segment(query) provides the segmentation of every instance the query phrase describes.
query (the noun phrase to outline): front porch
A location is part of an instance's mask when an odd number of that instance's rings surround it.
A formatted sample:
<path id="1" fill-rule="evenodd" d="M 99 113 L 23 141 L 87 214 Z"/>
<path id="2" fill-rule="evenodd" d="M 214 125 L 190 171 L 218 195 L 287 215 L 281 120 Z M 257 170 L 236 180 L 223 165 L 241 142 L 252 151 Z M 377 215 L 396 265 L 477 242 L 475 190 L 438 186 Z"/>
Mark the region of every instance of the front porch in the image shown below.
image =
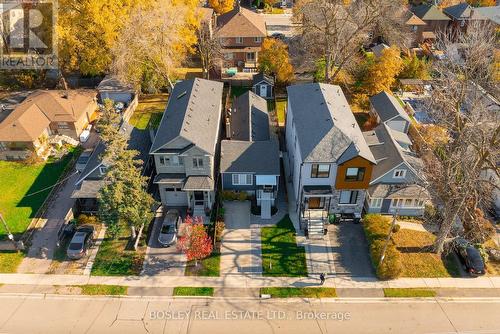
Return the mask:
<path id="1" fill-rule="evenodd" d="M 324 236 L 325 227 L 328 222 L 333 196 L 333 192 L 331 186 L 304 186 L 302 193 L 302 200 L 300 206 L 301 206 L 299 216 L 301 229 L 305 230 L 309 238 L 320 237 Z"/>

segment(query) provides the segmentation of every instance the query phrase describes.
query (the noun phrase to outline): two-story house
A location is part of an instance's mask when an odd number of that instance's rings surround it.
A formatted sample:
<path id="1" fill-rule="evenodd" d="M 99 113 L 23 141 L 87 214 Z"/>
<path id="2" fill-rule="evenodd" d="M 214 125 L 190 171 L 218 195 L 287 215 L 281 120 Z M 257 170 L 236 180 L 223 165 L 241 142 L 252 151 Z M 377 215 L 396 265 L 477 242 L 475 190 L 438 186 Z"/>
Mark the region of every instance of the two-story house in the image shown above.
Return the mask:
<path id="1" fill-rule="evenodd" d="M 162 204 L 167 207 L 187 207 L 192 215 L 202 217 L 212 209 L 215 197 L 216 156 L 219 148 L 219 141 L 221 125 L 223 83 L 196 78 L 191 80 L 186 80 L 176 84 L 170 96 L 167 106 L 156 134 L 150 152 L 154 157 L 157 174 L 154 181 L 158 186 Z"/>
<path id="2" fill-rule="evenodd" d="M 419 25 L 417 29 L 417 39 L 418 43 L 427 42 L 434 42 L 438 34 L 442 32 L 445 32 L 448 27 L 450 20 L 450 18 L 443 13 L 436 5 L 426 4 L 421 4 L 410 9 L 412 13 L 422 20 L 426 25 Z"/>
<path id="3" fill-rule="evenodd" d="M 383 91 L 369 98 L 370 102 L 370 115 L 376 119 L 378 123 L 385 123 L 390 127 L 400 132 L 407 133 L 411 123 L 411 120 L 406 112 L 393 94 L 391 93 Z"/>
<path id="4" fill-rule="evenodd" d="M 487 18 L 483 16 L 466 2 L 461 3 L 457 4 L 444 8 L 443 11 L 451 19 L 450 26 L 452 32 L 455 36 L 461 32 L 465 32 L 467 30 L 467 26 L 472 22 L 481 22 L 485 23 L 489 21 Z"/>
<path id="5" fill-rule="evenodd" d="M 215 33 L 221 42 L 223 58 L 221 66 L 221 73 L 226 73 L 229 69 L 233 74 L 235 69 L 239 72 L 256 72 L 258 68 L 258 56 L 263 39 L 267 36 L 267 30 L 265 21 L 261 16 L 247 9 L 240 7 L 238 3 L 233 10 L 221 15 L 217 19 L 217 29 Z"/>
<path id="6" fill-rule="evenodd" d="M 296 210 L 300 218 L 302 228 L 307 228 L 310 237 L 321 235 L 330 214 L 339 214 L 359 218 L 363 207 L 365 192 L 369 185 L 375 160 L 352 113 L 348 103 L 340 87 L 335 85 L 313 83 L 287 87 L 288 95 L 286 126 L 286 143 L 289 169 L 287 177 L 291 178 L 293 186 L 293 195 L 296 200 Z"/>
<path id="7" fill-rule="evenodd" d="M 367 193 L 365 204 L 365 210 L 369 213 L 396 214 L 406 216 L 421 216 L 424 212 L 425 205 L 430 199 L 430 195 L 424 186 L 425 182 L 423 175 L 423 162 L 414 153 L 410 151 L 409 146 L 403 144 L 397 139 L 407 136 L 391 128 L 387 124 L 383 123 L 376 127 L 373 131 L 368 131 L 363 133 L 377 163 L 373 169 L 372 178 Z"/>
<path id="8" fill-rule="evenodd" d="M 226 134 L 230 140 L 223 140 L 221 146 L 221 165 L 222 189 L 248 193 L 255 197 L 256 204 L 261 210 L 261 219 L 271 219 L 271 207 L 275 205 L 278 190 L 280 171 L 279 145 L 277 139 L 271 137 L 269 126 L 269 117 L 267 103 L 265 99 L 250 91 L 249 91 L 233 100 L 233 105 L 226 120 Z"/>

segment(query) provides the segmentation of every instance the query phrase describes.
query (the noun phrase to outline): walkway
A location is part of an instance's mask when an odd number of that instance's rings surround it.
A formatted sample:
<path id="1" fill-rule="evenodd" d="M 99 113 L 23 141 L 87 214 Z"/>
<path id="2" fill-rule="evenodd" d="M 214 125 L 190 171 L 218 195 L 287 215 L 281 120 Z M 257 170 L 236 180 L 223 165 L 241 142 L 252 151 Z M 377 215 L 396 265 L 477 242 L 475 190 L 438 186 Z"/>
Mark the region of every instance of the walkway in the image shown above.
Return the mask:
<path id="1" fill-rule="evenodd" d="M 67 180 L 66 180 L 58 192 L 52 197 L 51 202 L 46 212 L 46 216 L 42 225 L 38 231 L 34 232 L 32 243 L 25 258 L 23 260 L 18 269 L 18 273 L 45 273 L 49 272 L 57 241 L 57 233 L 60 227 L 64 222 L 75 201 L 70 197 L 75 187 L 75 183 L 80 174 L 75 174 Z"/>
<path id="2" fill-rule="evenodd" d="M 262 275 L 262 267 L 260 237 L 260 226 L 257 224 L 250 224 L 250 202 L 246 201 L 242 202 L 238 201 L 224 201 L 225 214 L 224 217 L 226 227 L 223 234 L 221 246 L 221 254 L 220 273 L 221 277 L 226 278 L 229 276 L 245 274 L 246 275 Z"/>

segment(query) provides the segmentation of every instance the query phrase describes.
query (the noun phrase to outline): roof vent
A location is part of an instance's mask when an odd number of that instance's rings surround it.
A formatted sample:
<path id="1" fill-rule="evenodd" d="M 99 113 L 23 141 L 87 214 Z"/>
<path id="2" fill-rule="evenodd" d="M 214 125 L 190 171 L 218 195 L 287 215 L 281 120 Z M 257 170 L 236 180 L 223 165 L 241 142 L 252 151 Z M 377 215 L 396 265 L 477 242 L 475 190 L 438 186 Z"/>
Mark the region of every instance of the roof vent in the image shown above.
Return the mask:
<path id="1" fill-rule="evenodd" d="M 178 99 L 179 99 L 186 95 L 187 93 L 187 91 L 184 91 L 178 95 L 177 98 Z"/>

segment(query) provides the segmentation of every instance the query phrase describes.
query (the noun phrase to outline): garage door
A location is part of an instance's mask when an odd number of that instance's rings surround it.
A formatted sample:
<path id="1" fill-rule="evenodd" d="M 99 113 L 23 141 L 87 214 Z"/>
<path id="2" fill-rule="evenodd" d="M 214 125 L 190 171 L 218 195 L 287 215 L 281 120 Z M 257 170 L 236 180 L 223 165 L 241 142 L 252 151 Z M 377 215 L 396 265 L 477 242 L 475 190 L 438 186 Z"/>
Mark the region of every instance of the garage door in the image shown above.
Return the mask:
<path id="1" fill-rule="evenodd" d="M 186 193 L 179 190 L 167 189 L 166 190 L 165 197 L 167 206 L 187 206 L 187 195 Z"/>

